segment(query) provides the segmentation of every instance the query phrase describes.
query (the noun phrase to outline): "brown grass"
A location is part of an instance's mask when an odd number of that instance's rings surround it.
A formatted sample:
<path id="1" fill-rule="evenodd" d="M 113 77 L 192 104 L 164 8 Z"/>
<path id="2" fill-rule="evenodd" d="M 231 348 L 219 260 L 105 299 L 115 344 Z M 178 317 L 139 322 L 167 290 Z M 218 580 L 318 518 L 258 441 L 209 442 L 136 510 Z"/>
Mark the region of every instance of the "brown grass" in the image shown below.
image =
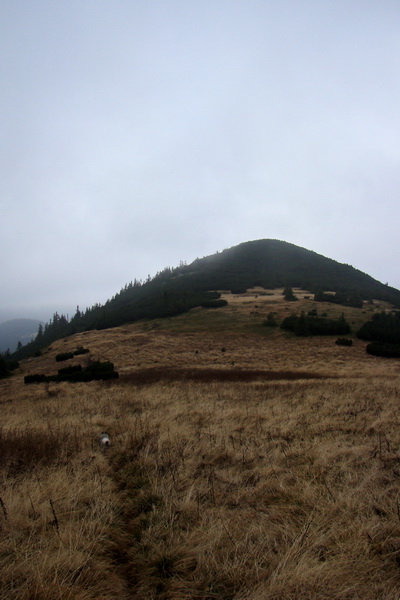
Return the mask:
<path id="1" fill-rule="evenodd" d="M 0 384 L 0 472 L 2 479 L 0 498 L 0 600 L 118 600 L 130 599 L 211 600 L 399 599 L 400 593 L 400 499 L 399 361 L 370 357 L 359 340 L 350 348 L 336 347 L 333 339 L 290 338 L 278 331 L 253 330 L 248 302 L 273 302 L 273 296 L 245 296 L 231 302 L 240 313 L 234 327 L 224 329 L 217 311 L 203 312 L 203 330 L 195 332 L 198 311 L 193 311 L 192 326 L 188 315 L 158 323 L 131 325 L 104 332 L 87 332 L 57 343 L 43 356 L 25 361 L 19 373 Z M 23 385 L 23 376 L 29 372 L 56 372 L 55 353 L 73 350 L 80 344 L 91 349 L 91 358 L 112 359 L 122 378 L 111 383 Z M 95 440 L 103 429 L 110 433 L 113 447 L 102 453 Z M 285 311 L 279 294 L 273 307 Z"/>

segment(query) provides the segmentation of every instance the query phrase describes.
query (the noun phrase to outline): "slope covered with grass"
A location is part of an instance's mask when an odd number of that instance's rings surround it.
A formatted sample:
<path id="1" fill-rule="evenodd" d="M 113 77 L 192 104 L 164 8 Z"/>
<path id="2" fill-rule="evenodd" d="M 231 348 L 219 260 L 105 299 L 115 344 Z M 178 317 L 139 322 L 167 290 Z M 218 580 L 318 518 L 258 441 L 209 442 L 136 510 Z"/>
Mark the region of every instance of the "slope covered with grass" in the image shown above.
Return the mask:
<path id="1" fill-rule="evenodd" d="M 397 485 L 400 471 L 398 408 L 399 362 L 367 355 L 364 342 L 356 338 L 352 347 L 338 347 L 332 338 L 299 338 L 279 329 L 261 326 L 266 314 L 272 310 L 280 318 L 292 310 L 305 309 L 309 300 L 298 289 L 299 302 L 291 304 L 282 300 L 282 291 L 266 296 L 257 291 L 229 297 L 229 306 L 216 310 L 197 309 L 178 317 L 134 324 L 110 330 L 83 332 L 59 341 L 41 355 L 21 362 L 20 370 L 0 383 L 0 466 L 2 482 L 0 497 L 0 600 L 123 600 L 133 599 L 208 600 L 397 599 L 400 593 L 400 498 Z M 112 360 L 121 375 L 117 381 L 82 383 L 50 382 L 28 386 L 22 382 L 26 373 L 57 371 L 56 355 L 83 346 L 91 351 L 74 357 L 71 361 Z M 382 306 L 345 309 L 346 319 L 361 322 Z M 96 442 L 101 431 L 108 431 L 113 445 L 104 453 Z M 341 307 L 323 305 L 334 314 Z"/>

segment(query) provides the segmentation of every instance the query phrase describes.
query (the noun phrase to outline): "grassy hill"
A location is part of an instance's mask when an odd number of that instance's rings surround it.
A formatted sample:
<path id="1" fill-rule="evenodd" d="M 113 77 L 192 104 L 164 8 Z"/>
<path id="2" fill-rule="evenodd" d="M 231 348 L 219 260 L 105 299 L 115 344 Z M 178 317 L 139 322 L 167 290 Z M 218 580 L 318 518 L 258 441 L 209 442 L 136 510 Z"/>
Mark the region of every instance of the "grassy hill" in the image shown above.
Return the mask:
<path id="1" fill-rule="evenodd" d="M 56 313 L 51 321 L 47 324 L 34 341 L 14 354 L 17 359 L 28 356 L 57 339 L 76 333 L 96 329 L 107 329 L 143 319 L 155 319 L 175 316 L 218 299 L 221 291 L 245 291 L 256 286 L 271 289 L 288 286 L 304 288 L 310 294 L 332 291 L 337 292 L 337 298 L 341 304 L 361 305 L 363 300 L 375 299 L 388 302 L 395 306 L 400 306 L 400 291 L 383 284 L 356 269 L 292 244 L 276 240 L 259 240 L 244 243 L 211 256 L 196 260 L 191 264 L 173 268 L 167 268 L 146 281 L 127 284 L 121 291 L 103 305 L 96 305 L 83 312 L 78 311 L 72 320 Z"/>
<path id="2" fill-rule="evenodd" d="M 13 377 L 0 381 L 1 414 L 0 465 L 3 485 L 0 497 L 0 599 L 15 600 L 117 600 L 140 599 L 201 600 L 354 599 L 398 599 L 400 591 L 399 497 L 398 492 L 400 432 L 397 422 L 399 362 L 367 355 L 364 341 L 354 338 L 352 347 L 336 346 L 334 337 L 296 337 L 290 332 L 261 325 L 270 311 L 280 319 L 289 313 L 314 308 L 334 316 L 344 312 L 346 319 L 357 326 L 388 305 L 383 301 L 357 308 L 312 302 L 306 290 L 295 289 L 298 302 L 286 302 L 280 290 L 255 289 L 242 294 L 223 294 L 229 305 L 216 309 L 195 308 L 178 316 L 141 321 L 101 331 L 85 331 L 56 341 L 39 356 L 24 360 Z M 28 373 L 56 373 L 60 365 L 54 358 L 61 352 L 72 352 L 81 345 L 91 352 L 73 357 L 67 364 L 83 364 L 96 360 L 112 360 L 121 377 L 110 382 L 23 384 Z M 108 431 L 112 445 L 107 452 L 100 451 L 96 440 L 102 431 Z"/>

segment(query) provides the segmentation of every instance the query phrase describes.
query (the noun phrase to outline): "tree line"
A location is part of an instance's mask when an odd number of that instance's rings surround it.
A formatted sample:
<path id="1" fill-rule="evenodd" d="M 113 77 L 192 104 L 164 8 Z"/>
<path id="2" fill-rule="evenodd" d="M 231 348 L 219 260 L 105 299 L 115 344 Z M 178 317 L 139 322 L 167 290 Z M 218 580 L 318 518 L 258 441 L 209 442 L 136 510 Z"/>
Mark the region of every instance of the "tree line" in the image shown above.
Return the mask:
<path id="1" fill-rule="evenodd" d="M 58 339 L 82 332 L 96 329 L 100 330 L 115 327 L 142 319 L 151 319 L 176 316 L 198 306 L 206 306 L 213 307 L 220 297 L 220 293 L 213 291 L 205 291 L 198 287 L 190 288 L 178 279 L 175 282 L 174 275 L 179 270 L 167 268 L 160 272 L 152 279 L 149 276 L 145 282 L 135 280 L 126 285 L 115 295 L 103 305 L 96 304 L 82 312 L 78 306 L 72 319 L 63 314 L 54 313 L 49 322 L 44 325 L 40 324 L 35 339 L 24 346 L 19 346 L 13 357 L 20 359 L 31 356 Z"/>

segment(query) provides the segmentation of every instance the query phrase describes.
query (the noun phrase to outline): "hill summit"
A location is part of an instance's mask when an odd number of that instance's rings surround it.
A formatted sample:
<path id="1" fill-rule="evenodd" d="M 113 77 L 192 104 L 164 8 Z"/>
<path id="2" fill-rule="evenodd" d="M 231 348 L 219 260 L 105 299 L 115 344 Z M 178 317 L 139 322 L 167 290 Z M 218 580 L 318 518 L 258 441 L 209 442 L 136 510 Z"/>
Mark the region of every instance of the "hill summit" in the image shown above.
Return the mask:
<path id="1" fill-rule="evenodd" d="M 175 316 L 198 306 L 216 306 L 222 289 L 238 293 L 257 286 L 269 289 L 285 287 L 298 287 L 317 295 L 333 291 L 355 306 L 363 300 L 377 299 L 389 302 L 395 306 L 400 306 L 400 291 L 388 286 L 347 264 L 343 264 L 306 249 L 287 242 L 269 239 L 263 239 L 243 243 L 210 256 L 199 258 L 188 265 L 184 264 L 174 268 L 168 267 L 144 282 L 136 280 L 128 284 L 103 305 L 98 304 L 82 312 L 78 311 L 71 320 L 56 313 L 50 323 L 40 330 L 35 340 L 16 353 L 16 358 L 22 358 L 60 338 L 84 331 L 109 328 L 143 319 L 150 319 Z"/>
<path id="2" fill-rule="evenodd" d="M 196 260 L 190 265 L 179 270 L 188 283 L 206 289 L 229 289 L 233 287 L 246 288 L 257 286 L 274 289 L 280 287 L 300 287 L 313 292 L 330 290 L 351 295 L 357 294 L 364 299 L 374 298 L 391 302 L 397 305 L 400 300 L 400 291 L 383 284 L 364 273 L 347 264 L 343 264 L 306 249 L 284 241 L 269 239 L 264 239 L 243 243 L 210 256 Z"/>

